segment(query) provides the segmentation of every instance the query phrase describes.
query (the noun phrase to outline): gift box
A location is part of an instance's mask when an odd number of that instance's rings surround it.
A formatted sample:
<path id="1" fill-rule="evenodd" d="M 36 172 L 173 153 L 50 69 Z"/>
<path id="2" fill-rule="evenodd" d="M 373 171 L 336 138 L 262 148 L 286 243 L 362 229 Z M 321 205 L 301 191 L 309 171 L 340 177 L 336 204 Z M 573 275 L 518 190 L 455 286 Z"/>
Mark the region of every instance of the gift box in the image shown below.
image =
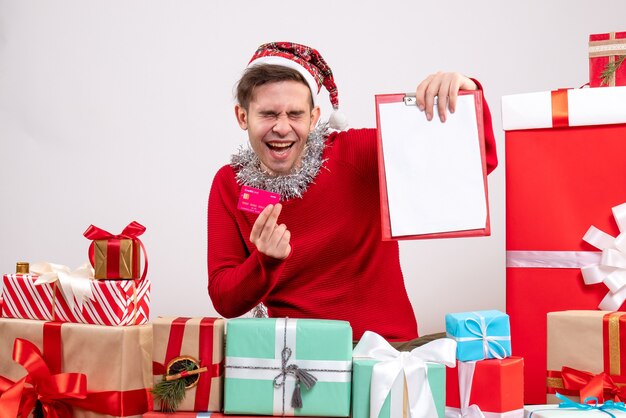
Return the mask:
<path id="1" fill-rule="evenodd" d="M 555 418 L 570 417 L 593 418 L 603 418 L 607 417 L 618 418 L 626 418 L 626 407 L 624 404 L 614 403 L 609 401 L 605 404 L 590 403 L 586 404 L 576 403 L 566 400 L 558 405 L 548 404 L 550 405 L 526 405 L 524 408 L 524 418 Z"/>
<path id="2" fill-rule="evenodd" d="M 22 416 L 27 416 L 38 397 L 45 411 L 49 408 L 67 413 L 58 416 L 71 416 L 75 418 L 114 417 L 139 417 L 150 409 L 151 401 L 149 390 L 152 384 L 151 356 L 152 342 L 152 328 L 148 325 L 129 327 L 111 327 L 91 325 L 0 318 L 0 410 L 8 416 L 16 416 L 20 399 L 26 407 Z M 28 375 L 25 387 L 23 379 Z"/>
<path id="3" fill-rule="evenodd" d="M 219 412 L 174 412 L 170 413 L 162 412 L 146 412 L 143 416 L 143 418 L 161 418 L 176 417 L 199 418 L 258 418 L 258 415 L 226 415 Z"/>
<path id="4" fill-rule="evenodd" d="M 552 312 L 547 315 L 547 362 L 548 372 L 547 385 L 547 403 L 557 403 L 561 401 L 554 394 L 560 393 L 577 402 L 582 402 L 589 397 L 595 397 L 601 403 L 607 400 L 616 401 L 626 401 L 626 350 L 621 349 L 626 343 L 626 312 L 592 311 L 573 311 Z"/>
<path id="5" fill-rule="evenodd" d="M 179 373 L 181 367 L 187 372 L 186 365 L 191 362 L 193 370 L 205 370 L 198 374 L 192 374 L 182 378 L 186 379 L 186 386 L 184 398 L 177 407 L 176 411 L 221 411 L 222 405 L 224 342 L 224 320 L 216 318 L 157 318 L 153 324 L 153 357 L 154 381 L 155 386 L 164 380 L 164 376 Z M 160 401 L 155 397 L 155 410 L 164 409 Z"/>
<path id="6" fill-rule="evenodd" d="M 229 321 L 227 326 L 224 395 L 224 413 L 229 414 L 289 415 L 315 416 L 348 416 L 350 412 L 352 349 L 352 331 L 348 322 L 340 321 L 281 318 L 243 318 Z"/>
<path id="7" fill-rule="evenodd" d="M 506 311 L 510 316 L 511 336 L 514 343 L 512 353 L 525 359 L 525 403 L 545 404 L 546 350 L 546 316 L 548 312 L 572 309 L 596 309 L 607 292 L 605 285 L 585 286 L 580 268 L 598 262 L 600 252 L 582 239 L 592 224 L 615 237 L 620 232 L 610 210 L 626 200 L 626 172 L 623 168 L 626 151 L 626 109 L 622 104 L 626 98 L 626 86 L 600 89 L 584 89 L 505 96 L 502 100 L 503 125 L 510 130 L 506 132 L 506 233 L 507 241 Z"/>
<path id="8" fill-rule="evenodd" d="M 469 409 L 480 409 L 485 416 L 491 418 L 504 418 L 523 417 L 524 395 L 524 359 L 517 357 L 510 357 L 505 359 L 492 359 L 473 362 L 457 362 L 457 368 L 447 368 L 446 373 L 446 397 L 447 413 L 451 416 L 467 416 L 461 413 Z"/>
<path id="9" fill-rule="evenodd" d="M 222 413 L 218 412 L 179 412 L 171 413 L 155 412 L 151 411 L 143 414 L 143 418 L 167 418 L 171 417 L 190 418 L 258 418 L 258 415 L 251 415 L 247 416 L 241 415 L 226 415 Z"/>
<path id="10" fill-rule="evenodd" d="M 92 225 L 84 232 L 84 236 L 93 241 L 89 248 L 89 258 L 95 270 L 95 279 L 137 279 L 146 277 L 147 269 L 147 256 L 144 263 L 144 270 L 141 274 L 140 261 L 140 254 L 143 249 L 145 257 L 145 249 L 142 242 L 138 237 L 145 232 L 145 227 L 134 221 L 125 227 L 121 234 L 112 234 L 102 229 Z"/>
<path id="11" fill-rule="evenodd" d="M 456 342 L 447 338 L 436 340 L 405 353 L 401 353 L 396 350 L 379 335 L 367 330 L 353 351 L 352 418 L 366 418 L 373 417 L 384 418 L 404 416 L 419 417 L 434 417 L 445 418 L 445 365 L 454 366 L 455 360 Z"/>
<path id="12" fill-rule="evenodd" d="M 146 324 L 149 318 L 151 282 L 147 279 L 139 280 L 115 280 L 99 281 L 86 278 L 74 278 L 69 282 L 62 285 L 58 281 L 38 283 L 40 276 L 33 274 L 5 274 L 3 278 L 2 296 L 4 301 L 2 308 L 2 316 L 6 318 L 16 318 L 115 326 L 122 326 Z"/>
<path id="13" fill-rule="evenodd" d="M 609 32 L 611 33 L 593 34 L 589 36 L 589 74 L 591 87 L 610 86 L 622 86 L 626 85 L 626 65 L 622 65 L 626 55 L 626 32 Z"/>
<path id="14" fill-rule="evenodd" d="M 471 361 L 492 358 L 504 358 L 511 355 L 510 327 L 508 315 L 496 310 L 445 314 L 445 319 L 447 336 L 457 342 L 456 358 L 461 361 Z"/>

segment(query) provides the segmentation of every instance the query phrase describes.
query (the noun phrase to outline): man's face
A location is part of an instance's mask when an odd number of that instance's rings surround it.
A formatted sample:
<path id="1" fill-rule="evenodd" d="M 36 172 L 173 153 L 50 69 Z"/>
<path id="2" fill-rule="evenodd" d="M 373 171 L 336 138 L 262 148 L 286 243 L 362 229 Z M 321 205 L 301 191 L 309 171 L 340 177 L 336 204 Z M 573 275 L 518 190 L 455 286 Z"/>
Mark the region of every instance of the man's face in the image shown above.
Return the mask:
<path id="1" fill-rule="evenodd" d="M 320 116 L 320 110 L 318 106 L 311 109 L 310 91 L 307 85 L 294 81 L 283 81 L 279 82 L 264 84 L 254 89 L 253 96 L 247 110 L 236 104 L 235 111 L 240 128 L 248 131 L 249 140 L 253 150 L 260 159 L 263 169 L 274 175 L 282 175 L 287 174 L 294 168 L 299 168 L 309 133 L 313 130 Z"/>

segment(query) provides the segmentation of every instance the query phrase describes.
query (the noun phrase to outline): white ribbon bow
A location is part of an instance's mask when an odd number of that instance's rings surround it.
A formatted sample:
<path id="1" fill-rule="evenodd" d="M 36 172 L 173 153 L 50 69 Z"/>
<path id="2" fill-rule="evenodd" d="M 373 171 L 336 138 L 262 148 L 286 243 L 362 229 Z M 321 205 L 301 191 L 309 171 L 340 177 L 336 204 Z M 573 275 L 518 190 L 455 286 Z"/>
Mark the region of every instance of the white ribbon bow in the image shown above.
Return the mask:
<path id="1" fill-rule="evenodd" d="M 472 385 L 476 362 L 475 361 L 465 362 L 458 361 L 458 368 L 459 393 L 460 397 L 460 409 L 452 408 L 446 408 L 445 417 L 448 418 L 486 418 L 478 406 L 474 404 L 470 406 L 469 403 L 472 389 Z"/>
<path id="2" fill-rule="evenodd" d="M 408 400 L 411 418 L 430 418 L 438 416 L 436 407 L 427 377 L 427 369 L 426 362 L 441 363 L 449 367 L 455 367 L 456 342 L 448 338 L 438 339 L 416 348 L 409 352 L 400 352 L 394 348 L 381 336 L 371 331 L 366 331 L 353 351 L 353 357 L 365 357 L 380 360 L 373 368 L 371 383 L 370 402 L 370 418 L 377 418 L 387 397 L 390 392 L 394 382 L 400 375 L 404 376 L 407 386 Z"/>
<path id="3" fill-rule="evenodd" d="M 465 342 L 482 340 L 483 346 L 483 354 L 485 359 L 491 358 L 502 359 L 507 357 L 507 351 L 505 347 L 497 341 L 510 341 L 510 336 L 488 336 L 488 329 L 491 322 L 487 323 L 485 322 L 485 318 L 477 312 L 472 313 L 477 317 L 475 318 L 470 317 L 466 319 L 465 324 L 466 329 L 476 337 L 453 337 L 458 342 Z M 477 330 L 474 329 L 470 324 L 475 324 Z M 493 348 L 495 346 L 497 350 Z"/>
<path id="4" fill-rule="evenodd" d="M 599 309 L 610 311 L 617 311 L 626 299 L 626 203 L 622 204 L 612 208 L 613 215 L 618 226 L 620 233 L 616 238 L 600 230 L 592 225 L 582 239 L 602 251 L 602 256 L 599 264 L 594 264 L 582 267 L 581 270 L 585 284 L 589 285 L 603 282 L 608 287 L 609 291 L 599 305 Z"/>
<path id="5" fill-rule="evenodd" d="M 64 298 L 72 311 L 77 305 L 81 310 L 84 302 L 90 299 L 94 299 L 92 288 L 92 282 L 94 275 L 94 270 L 88 262 L 84 264 L 72 271 L 69 267 L 64 265 L 44 262 L 32 264 L 30 268 L 31 273 L 39 275 L 38 279 L 35 281 L 35 285 L 58 282 Z"/>

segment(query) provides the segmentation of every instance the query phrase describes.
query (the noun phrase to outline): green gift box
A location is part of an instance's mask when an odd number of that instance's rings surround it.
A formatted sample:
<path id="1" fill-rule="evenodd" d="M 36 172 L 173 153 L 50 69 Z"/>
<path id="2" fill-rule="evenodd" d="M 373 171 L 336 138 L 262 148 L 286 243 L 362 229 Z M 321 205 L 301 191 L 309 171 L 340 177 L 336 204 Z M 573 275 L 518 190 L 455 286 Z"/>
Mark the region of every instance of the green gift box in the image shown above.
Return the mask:
<path id="1" fill-rule="evenodd" d="M 353 369 L 352 418 L 369 418 L 373 416 L 380 418 L 402 417 L 425 418 L 445 418 L 445 384 L 446 366 L 455 367 L 456 342 L 448 338 L 438 339 L 407 352 L 399 352 L 378 334 L 366 330 L 353 352 Z"/>
<path id="2" fill-rule="evenodd" d="M 352 410 L 352 418 L 370 418 L 370 408 L 371 380 L 374 365 L 380 362 L 379 360 L 360 358 L 354 358 L 353 363 Z M 394 383 L 390 392 L 386 397 L 378 418 L 404 417 L 403 410 L 408 407 L 407 402 L 406 386 L 403 378 L 398 378 Z M 445 414 L 445 366 L 437 363 L 427 363 L 427 373 L 429 385 L 435 402 L 438 418 L 444 418 Z"/>
<path id="3" fill-rule="evenodd" d="M 352 357 L 352 331 L 349 323 L 343 321 L 281 318 L 240 318 L 227 321 L 224 393 L 224 413 L 230 414 L 321 416 L 348 417 L 350 412 Z"/>

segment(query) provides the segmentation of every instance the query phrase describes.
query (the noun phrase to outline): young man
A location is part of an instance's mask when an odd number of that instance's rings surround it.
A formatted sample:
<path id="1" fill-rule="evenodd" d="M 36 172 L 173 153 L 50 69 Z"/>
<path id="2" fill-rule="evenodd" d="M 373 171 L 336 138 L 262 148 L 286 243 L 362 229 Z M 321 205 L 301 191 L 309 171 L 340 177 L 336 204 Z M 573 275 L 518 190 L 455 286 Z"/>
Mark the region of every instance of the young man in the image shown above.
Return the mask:
<path id="1" fill-rule="evenodd" d="M 231 164 L 221 168 L 215 176 L 209 197 L 208 216 L 208 251 L 209 293 L 217 312 L 226 317 L 240 316 L 263 301 L 271 317 L 321 318 L 346 320 L 351 323 L 355 339 L 359 339 L 365 330 L 375 331 L 391 341 L 409 341 L 418 336 L 416 319 L 404 285 L 397 242 L 382 241 L 375 128 L 330 132 L 324 124 L 318 124 L 320 117 L 317 95 L 322 85 L 328 89 L 333 108 L 338 109 L 337 90 L 329 67 L 316 50 L 293 43 L 269 43 L 259 47 L 238 84 L 235 114 L 240 127 L 247 131 L 251 149 L 242 150 L 232 158 Z M 447 108 L 453 112 L 459 89 L 474 90 L 478 88 L 474 81 L 458 73 L 436 73 L 420 83 L 416 92 L 418 104 L 428 119 L 432 119 L 434 97 L 438 96 L 439 116 L 445 121 Z M 280 204 L 267 206 L 258 216 L 236 209 L 242 184 L 281 194 Z M 497 163 L 490 114 L 485 105 L 485 129 L 488 170 L 493 170 Z M 331 126 L 337 127 L 343 119 L 335 114 L 331 118 Z"/>

